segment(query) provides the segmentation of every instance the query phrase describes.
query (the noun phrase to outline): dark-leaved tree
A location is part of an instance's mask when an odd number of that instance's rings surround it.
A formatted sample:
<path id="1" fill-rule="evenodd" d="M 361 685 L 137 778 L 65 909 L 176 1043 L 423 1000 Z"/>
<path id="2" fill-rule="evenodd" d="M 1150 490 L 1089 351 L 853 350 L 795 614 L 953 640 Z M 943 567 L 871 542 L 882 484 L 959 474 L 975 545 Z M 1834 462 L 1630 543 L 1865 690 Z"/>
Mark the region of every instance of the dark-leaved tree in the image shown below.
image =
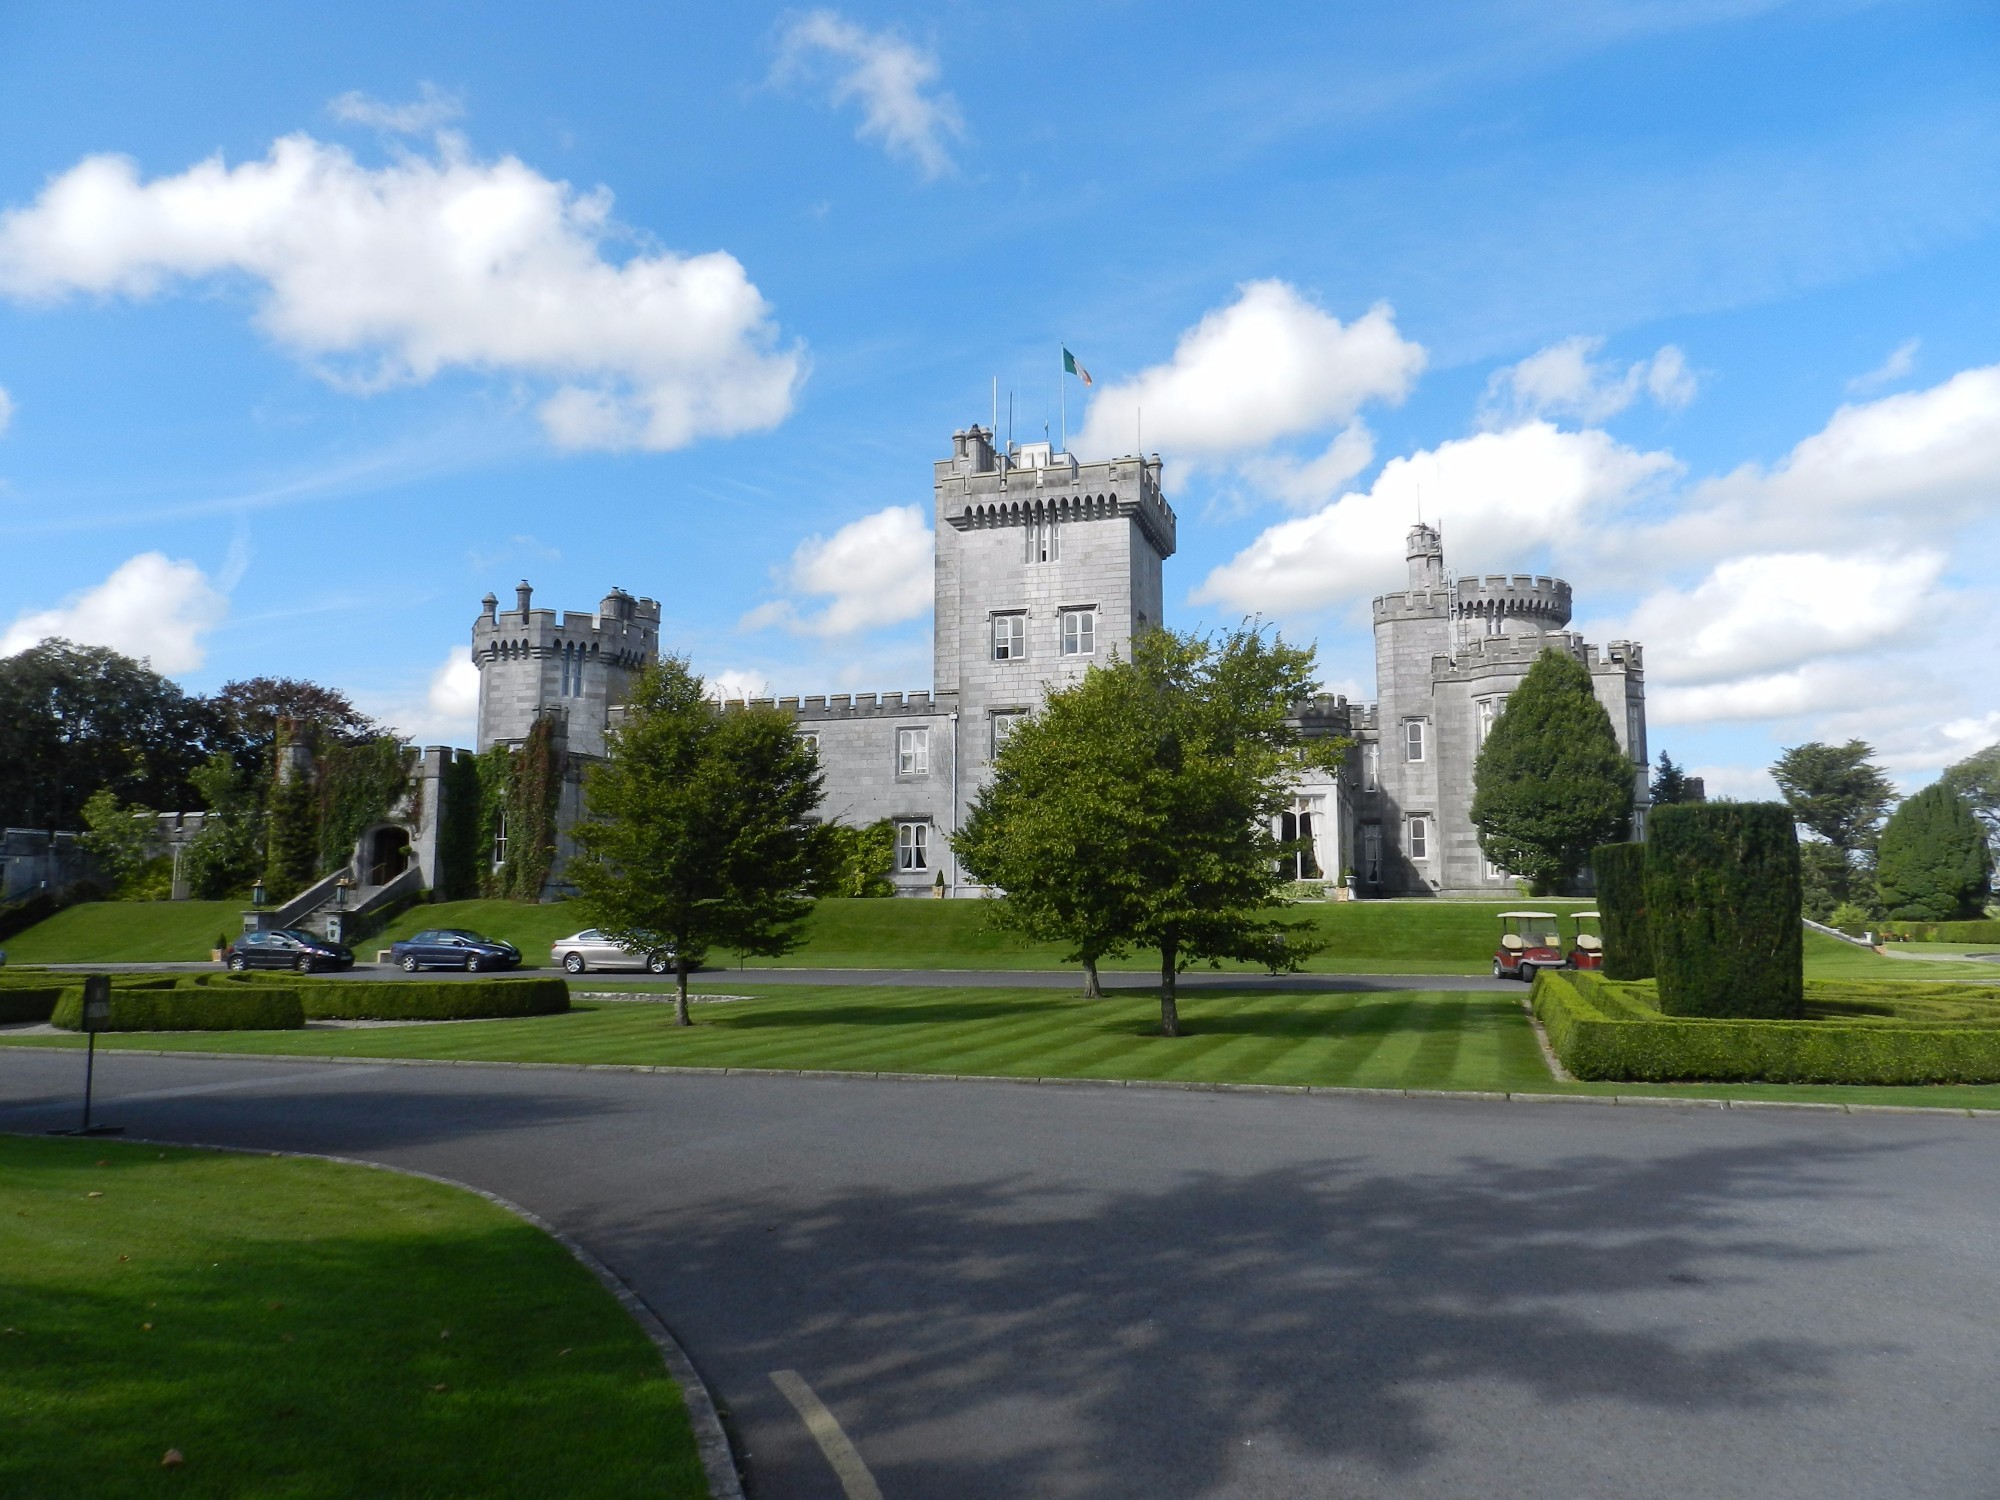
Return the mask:
<path id="1" fill-rule="evenodd" d="M 1540 654 L 1495 721 L 1475 765 L 1471 815 L 1487 860 L 1528 880 L 1537 892 L 1551 891 L 1583 869 L 1595 847 L 1624 839 L 1629 828 L 1637 769 L 1619 748 L 1609 715 L 1594 694 L 1589 671 L 1570 654 L 1551 648 Z"/>
<path id="2" fill-rule="evenodd" d="M 1877 857 L 1877 883 L 1880 903 L 1890 919 L 1947 921 L 1979 917 L 1991 889 L 1992 860 L 1984 829 L 1962 797 L 1942 780 L 1902 801 L 1880 834 Z"/>
<path id="3" fill-rule="evenodd" d="M 1990 843 L 2000 847 L 2000 743 L 1996 743 L 1945 769 L 1940 780 L 1963 798 L 1985 827 Z"/>
<path id="4" fill-rule="evenodd" d="M 85 803 L 98 791 L 108 791 L 119 800 L 171 811 L 189 810 L 199 804 L 188 775 L 206 759 L 213 722 L 207 707 L 144 663 L 109 649 L 51 638 L 0 661 L 0 826 L 79 829 Z"/>
<path id="5" fill-rule="evenodd" d="M 1683 767 L 1673 762 L 1666 751 L 1662 750 L 1650 784 L 1650 800 L 1653 806 L 1674 805 L 1694 800 L 1693 789 Z"/>
<path id="6" fill-rule="evenodd" d="M 1832 853 L 1815 850 L 1809 842 L 1800 848 L 1808 909 L 1823 917 L 1832 907 L 1852 899 L 1857 865 L 1865 868 L 1883 814 L 1894 799 L 1894 789 L 1884 772 L 1872 762 L 1873 747 L 1856 739 L 1841 745 L 1811 742 L 1783 750 L 1771 772 L 1796 822 Z"/>
<path id="7" fill-rule="evenodd" d="M 825 860 L 825 835 L 812 817 L 823 790 L 817 758 L 786 715 L 768 709 L 720 710 L 683 658 L 666 657 L 643 671 L 632 686 L 624 724 L 609 735 L 608 760 L 592 772 L 585 791 L 589 816 L 575 831 L 583 852 L 566 867 L 585 918 L 614 941 L 639 949 L 671 948 L 676 959 L 678 1024 L 688 1025 L 688 970 L 716 946 L 771 957 L 795 947 Z"/>

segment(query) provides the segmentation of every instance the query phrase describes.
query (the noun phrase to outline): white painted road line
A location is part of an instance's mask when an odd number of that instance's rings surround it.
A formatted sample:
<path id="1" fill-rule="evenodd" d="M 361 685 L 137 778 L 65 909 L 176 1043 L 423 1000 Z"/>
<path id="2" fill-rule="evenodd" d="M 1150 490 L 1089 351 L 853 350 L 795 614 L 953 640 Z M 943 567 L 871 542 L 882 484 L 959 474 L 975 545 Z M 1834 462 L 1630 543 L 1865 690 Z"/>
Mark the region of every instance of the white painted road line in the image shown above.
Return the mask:
<path id="1" fill-rule="evenodd" d="M 362 1074 L 387 1071 L 382 1065 L 354 1068 L 345 1068 L 335 1075 L 326 1069 L 198 1085 L 193 1085 L 113 1095 L 100 1093 L 97 1102 L 103 1106 L 114 1106 L 132 1102 L 163 1100 L 273 1087 L 292 1083 L 337 1078 L 340 1082 Z M 4 1113 L 69 1107 L 67 1101 L 12 1107 Z"/>
<path id="2" fill-rule="evenodd" d="M 869 1471 L 833 1416 L 802 1377 L 790 1369 L 771 1372 L 771 1380 L 797 1411 L 833 1468 L 849 1500 L 882 1500 L 881 1492 Z"/>

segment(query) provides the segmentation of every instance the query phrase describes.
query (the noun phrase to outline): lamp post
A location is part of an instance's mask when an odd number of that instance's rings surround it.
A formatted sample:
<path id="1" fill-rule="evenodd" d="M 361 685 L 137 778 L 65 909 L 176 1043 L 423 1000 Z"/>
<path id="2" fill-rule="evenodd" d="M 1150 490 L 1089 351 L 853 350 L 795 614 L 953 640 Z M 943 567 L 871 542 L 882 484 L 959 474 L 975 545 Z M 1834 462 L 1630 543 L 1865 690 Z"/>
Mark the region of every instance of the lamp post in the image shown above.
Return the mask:
<path id="1" fill-rule="evenodd" d="M 267 892 L 263 881 L 260 876 L 253 884 L 251 895 L 253 908 L 261 908 L 266 904 Z"/>

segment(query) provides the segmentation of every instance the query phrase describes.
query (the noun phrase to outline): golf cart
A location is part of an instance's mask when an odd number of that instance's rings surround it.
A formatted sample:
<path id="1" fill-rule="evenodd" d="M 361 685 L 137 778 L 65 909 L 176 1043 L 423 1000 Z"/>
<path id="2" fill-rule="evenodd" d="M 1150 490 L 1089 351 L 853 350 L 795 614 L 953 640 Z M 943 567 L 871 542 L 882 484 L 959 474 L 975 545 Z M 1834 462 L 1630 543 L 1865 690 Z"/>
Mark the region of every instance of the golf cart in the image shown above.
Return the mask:
<path id="1" fill-rule="evenodd" d="M 1569 967 L 1579 970 L 1600 970 L 1603 965 L 1603 947 L 1599 912 L 1592 910 L 1572 913 L 1572 919 L 1576 925 L 1576 935 L 1568 957 Z"/>
<path id="2" fill-rule="evenodd" d="M 1499 914 L 1503 932 L 1493 962 L 1492 972 L 1495 978 L 1515 978 L 1531 982 L 1542 968 L 1563 968 L 1565 962 L 1558 919 L 1554 912 L 1514 911 Z"/>

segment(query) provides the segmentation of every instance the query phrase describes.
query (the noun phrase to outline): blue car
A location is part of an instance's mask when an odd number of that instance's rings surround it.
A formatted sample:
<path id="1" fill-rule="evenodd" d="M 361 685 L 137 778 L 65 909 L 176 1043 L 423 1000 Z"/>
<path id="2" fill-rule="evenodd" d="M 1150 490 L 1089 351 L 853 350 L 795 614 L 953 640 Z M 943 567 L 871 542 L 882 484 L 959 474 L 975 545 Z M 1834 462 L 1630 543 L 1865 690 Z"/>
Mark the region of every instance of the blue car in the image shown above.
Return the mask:
<path id="1" fill-rule="evenodd" d="M 354 955 L 346 946 L 301 929 L 276 929 L 271 931 L 243 934 L 225 952 L 224 962 L 230 970 L 239 972 L 253 968 L 284 968 L 307 974 L 322 969 L 345 970 L 353 967 Z"/>
<path id="2" fill-rule="evenodd" d="M 518 949 L 511 944 L 462 929 L 436 929 L 416 933 L 411 938 L 391 944 L 391 960 L 408 973 L 427 968 L 451 968 L 472 971 L 513 969 L 520 967 L 521 957 Z"/>

